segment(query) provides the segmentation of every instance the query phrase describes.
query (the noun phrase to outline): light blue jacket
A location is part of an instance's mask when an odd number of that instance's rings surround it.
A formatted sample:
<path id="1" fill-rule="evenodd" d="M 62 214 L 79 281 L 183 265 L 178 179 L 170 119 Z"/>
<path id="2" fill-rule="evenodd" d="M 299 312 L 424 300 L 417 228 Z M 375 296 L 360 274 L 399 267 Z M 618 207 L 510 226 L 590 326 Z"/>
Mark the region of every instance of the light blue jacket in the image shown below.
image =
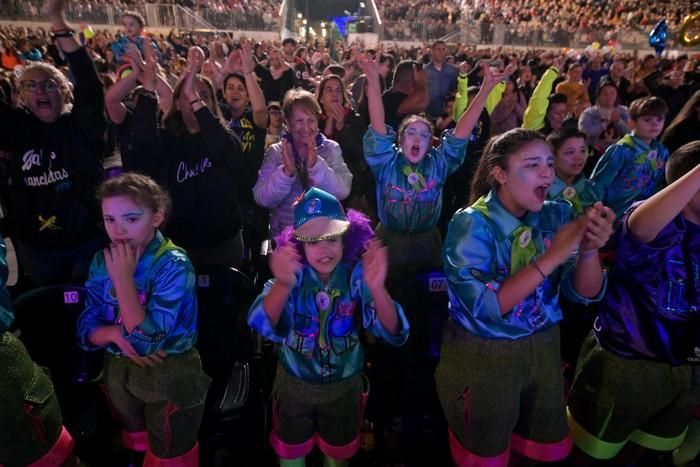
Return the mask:
<path id="1" fill-rule="evenodd" d="M 109 325 L 121 325 L 123 335 L 139 355 L 145 356 L 162 350 L 169 354 L 183 353 L 193 348 L 197 335 L 197 305 L 194 269 L 184 251 L 162 236 L 159 231 L 139 259 L 134 276 L 138 296 L 146 314 L 145 320 L 129 333 L 123 325 L 115 290 L 106 268 L 103 251 L 96 254 L 91 264 L 89 278 L 86 284 L 87 291 L 86 308 L 78 321 L 78 337 L 81 347 L 87 350 L 97 349 L 87 338 L 97 328 Z M 124 355 L 116 344 L 110 344 L 105 348 L 108 352 L 118 355 Z"/>
<path id="2" fill-rule="evenodd" d="M 351 272 L 345 263 L 340 262 L 326 285 L 319 279 L 312 267 L 307 265 L 297 274 L 296 283 L 289 295 L 288 301 L 276 326 L 272 325 L 263 307 L 264 298 L 274 285 L 274 280 L 268 281 L 263 291 L 252 305 L 248 315 L 248 324 L 261 335 L 280 345 L 278 357 L 280 363 L 289 374 L 306 381 L 321 383 L 336 381 L 350 377 L 363 370 L 364 352 L 359 340 L 358 331 L 361 325 L 371 334 L 397 347 L 406 342 L 409 331 L 409 324 L 400 305 L 395 303 L 399 321 L 399 332 L 395 335 L 389 334 L 379 321 L 371 295 L 362 278 L 362 266 L 358 264 Z"/>
<path id="3" fill-rule="evenodd" d="M 527 213 L 522 223 L 505 209 L 495 193 L 491 192 L 471 206 L 457 212 L 450 222 L 444 245 L 443 255 L 445 271 L 448 280 L 449 312 L 452 318 L 470 333 L 486 339 L 518 339 L 549 329 L 563 319 L 558 299 L 560 290 L 571 300 L 582 303 L 600 300 L 605 293 L 605 283 L 597 297 L 591 300 L 581 296 L 574 290 L 571 279 L 574 268 L 574 259 L 570 260 L 555 271 L 524 300 L 507 313 L 502 315 L 497 295 L 500 286 L 510 275 L 512 243 L 520 241 L 514 233 L 523 224 L 532 228 L 531 239 L 536 249 L 536 256 L 542 254 L 550 245 L 558 229 L 571 219 L 571 207 L 568 203 L 546 201 L 541 211 Z"/>
<path id="4" fill-rule="evenodd" d="M 572 204 L 572 214 L 577 216 L 583 213 L 585 209 L 594 204 L 600 199 L 596 191 L 592 182 L 581 174 L 570 186 L 563 182 L 560 178 L 555 176 L 552 184 L 549 189 L 547 196 L 548 200 L 565 200 Z"/>
<path id="5" fill-rule="evenodd" d="M 415 167 L 405 158 L 402 151 L 396 144 L 396 134 L 390 126 L 386 126 L 387 135 L 380 135 L 370 127 L 365 134 L 363 142 L 365 158 L 377 182 L 377 192 L 378 214 L 382 225 L 390 230 L 402 233 L 427 231 L 438 223 L 442 205 L 442 190 L 448 176 L 456 171 L 464 161 L 468 140 L 455 137 L 451 131 L 444 131 L 439 148 L 431 147 L 421 162 Z"/>
<path id="6" fill-rule="evenodd" d="M 617 218 L 621 218 L 623 214 L 633 203 L 648 198 L 665 187 L 665 168 L 669 155 L 667 148 L 656 139 L 649 146 L 632 133 L 626 135 L 615 144 L 608 148 L 598 162 L 592 174 L 591 179 L 603 203 L 614 211 Z"/>

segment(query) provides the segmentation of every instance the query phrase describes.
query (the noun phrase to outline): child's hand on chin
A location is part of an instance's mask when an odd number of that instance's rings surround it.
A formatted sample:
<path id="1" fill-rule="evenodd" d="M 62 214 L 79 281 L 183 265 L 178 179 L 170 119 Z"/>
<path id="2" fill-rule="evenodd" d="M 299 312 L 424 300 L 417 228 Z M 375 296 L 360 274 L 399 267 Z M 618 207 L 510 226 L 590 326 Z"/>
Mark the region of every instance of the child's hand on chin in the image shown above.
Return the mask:
<path id="1" fill-rule="evenodd" d="M 104 255 L 106 268 L 113 283 L 132 280 L 138 262 L 143 251 L 143 247 L 134 248 L 126 242 L 118 242 L 116 243 L 111 243 L 108 248 L 104 248 Z"/>
<path id="2" fill-rule="evenodd" d="M 296 249 L 292 244 L 286 244 L 275 250 L 272 254 L 270 260 L 270 269 L 277 283 L 291 288 L 296 282 L 296 273 L 301 270 L 302 266 L 301 262 L 301 258 Z"/>

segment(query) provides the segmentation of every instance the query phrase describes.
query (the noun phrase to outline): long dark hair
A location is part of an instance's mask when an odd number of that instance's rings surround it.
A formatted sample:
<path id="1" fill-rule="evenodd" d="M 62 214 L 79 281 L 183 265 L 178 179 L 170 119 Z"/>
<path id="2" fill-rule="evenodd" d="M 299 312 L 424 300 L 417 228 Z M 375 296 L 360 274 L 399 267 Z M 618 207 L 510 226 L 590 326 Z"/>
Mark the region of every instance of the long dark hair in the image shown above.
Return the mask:
<path id="1" fill-rule="evenodd" d="M 525 144 L 535 141 L 540 141 L 545 142 L 545 138 L 542 134 L 536 131 L 522 128 L 516 128 L 494 137 L 490 139 L 479 161 L 472 184 L 469 203 L 472 204 L 482 196 L 486 195 L 491 189 L 495 190 L 498 186 L 493 175 L 493 171 L 496 167 L 500 167 L 505 170 L 508 164 L 508 158 L 521 147 Z"/>
<path id="2" fill-rule="evenodd" d="M 341 87 L 342 101 L 342 106 L 346 108 L 351 108 L 351 102 L 349 97 L 347 93 L 347 89 L 345 84 L 340 76 L 333 74 L 329 74 L 322 78 L 318 86 L 316 93 L 316 99 L 325 114 L 325 108 L 323 110 L 322 97 L 325 87 L 330 80 L 335 80 L 339 83 Z"/>
<path id="3" fill-rule="evenodd" d="M 698 110 L 700 107 L 700 89 L 694 93 L 667 127 L 664 133 L 669 133 L 677 126 L 689 119 L 693 118 L 698 119 Z"/>
<path id="4" fill-rule="evenodd" d="M 181 112 L 177 108 L 177 102 L 181 94 L 185 79 L 184 73 L 175 86 L 172 97 L 173 103 L 169 111 L 163 118 L 163 126 L 172 134 L 178 137 L 184 133 L 186 128 Z M 216 98 L 216 91 L 211 81 L 202 75 L 198 74 L 195 79 L 201 79 L 208 89 L 212 98 L 214 104 L 214 108 L 209 109 L 214 116 L 225 126 L 225 122 Z"/>

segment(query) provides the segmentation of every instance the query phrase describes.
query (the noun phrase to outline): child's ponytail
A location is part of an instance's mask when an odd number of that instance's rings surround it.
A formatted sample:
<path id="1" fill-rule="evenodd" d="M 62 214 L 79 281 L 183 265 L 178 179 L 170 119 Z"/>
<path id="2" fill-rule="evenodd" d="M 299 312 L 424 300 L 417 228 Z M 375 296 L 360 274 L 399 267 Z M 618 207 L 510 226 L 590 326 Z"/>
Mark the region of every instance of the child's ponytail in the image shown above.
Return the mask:
<path id="1" fill-rule="evenodd" d="M 490 139 L 478 164 L 472 183 L 469 204 L 472 204 L 481 197 L 485 195 L 491 190 L 497 188 L 496 182 L 493 176 L 493 169 L 497 166 L 507 170 L 507 158 L 516 151 L 523 145 L 535 141 L 545 141 L 545 138 L 540 133 L 533 130 L 517 128 Z"/>

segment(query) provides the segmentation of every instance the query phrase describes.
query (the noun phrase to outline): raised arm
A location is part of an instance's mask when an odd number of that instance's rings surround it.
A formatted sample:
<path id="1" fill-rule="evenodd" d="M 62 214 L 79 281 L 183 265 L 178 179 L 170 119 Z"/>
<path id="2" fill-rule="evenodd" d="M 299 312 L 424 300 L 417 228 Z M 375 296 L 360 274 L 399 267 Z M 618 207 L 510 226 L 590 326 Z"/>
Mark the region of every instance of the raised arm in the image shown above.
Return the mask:
<path id="1" fill-rule="evenodd" d="M 534 90 L 524 114 L 522 127 L 530 129 L 539 130 L 545 125 L 545 120 L 548 107 L 548 99 L 552 91 L 553 84 L 559 73 L 559 68 L 553 65 L 545 72 Z"/>
<path id="2" fill-rule="evenodd" d="M 184 77 L 182 92 L 191 106 L 198 123 L 208 151 L 212 158 L 224 164 L 237 168 L 241 164 L 240 149 L 236 143 L 232 133 L 216 118 L 200 96 L 195 85 L 196 79 L 204 61 L 204 52 L 198 47 L 191 47 L 188 52 L 188 65 Z M 214 97 L 213 102 L 217 105 Z"/>
<path id="3" fill-rule="evenodd" d="M 51 27 L 52 33 L 56 34 L 56 45 L 65 53 L 71 53 L 76 51 L 82 47 L 75 34 L 67 34 L 72 30 L 67 24 L 64 13 L 64 7 L 67 2 L 64 0 L 46 0 L 45 8 Z"/>
<path id="4" fill-rule="evenodd" d="M 465 139 L 471 135 L 472 131 L 479 119 L 488 97 L 494 87 L 514 71 L 514 67 L 510 66 L 502 73 L 492 73 L 486 62 L 482 61 L 481 66 L 484 79 L 478 93 L 473 100 L 464 114 L 460 117 L 453 134 L 458 138 Z"/>
<path id="5" fill-rule="evenodd" d="M 628 229 L 640 242 L 648 243 L 654 240 L 662 229 L 667 225 L 680 213 L 686 209 L 688 205 L 697 195 L 700 190 L 700 164 L 674 182 L 645 201 L 631 213 L 628 219 Z"/>
<path id="6" fill-rule="evenodd" d="M 142 67 L 140 63 L 135 65 L 132 60 L 132 72 L 124 78 L 120 79 L 110 87 L 105 96 L 105 109 L 110 120 L 116 124 L 120 124 L 124 122 L 127 114 L 127 109 L 123 102 L 126 97 L 137 87 L 141 78 Z M 130 44 L 127 46 L 127 57 L 131 58 L 131 50 L 129 50 L 129 46 L 133 47 L 138 54 L 138 51 L 134 45 Z"/>
<path id="7" fill-rule="evenodd" d="M 151 61 L 145 64 L 141 79 L 144 89 L 147 93 L 140 95 L 133 112 L 132 130 L 131 134 L 133 138 L 133 150 L 122 155 L 122 164 L 126 170 L 139 171 L 155 177 L 160 167 L 160 161 L 164 153 L 158 125 L 158 101 L 155 91 L 156 86 L 155 73 L 155 63 Z"/>
<path id="8" fill-rule="evenodd" d="M 425 70 L 418 70 L 414 64 L 413 72 L 414 80 L 414 92 L 401 102 L 397 110 L 397 115 L 405 115 L 424 113 L 429 103 L 429 94 L 427 88 L 427 78 Z"/>
<path id="9" fill-rule="evenodd" d="M 268 125 L 268 115 L 265 102 L 265 98 L 262 90 L 258 82 L 257 76 L 255 72 L 256 63 L 252 51 L 252 45 L 247 41 L 238 52 L 240 56 L 241 64 L 249 99 L 251 104 L 254 122 L 257 127 L 262 129 L 266 129 Z"/>
<path id="10" fill-rule="evenodd" d="M 155 91 L 159 98 L 159 105 L 160 111 L 164 114 L 168 114 L 173 104 L 173 91 L 163 75 L 161 74 L 157 65 L 158 59 L 157 49 L 152 40 L 148 36 L 144 40 L 144 56 L 146 63 L 152 66 L 147 71 L 154 73 Z"/>
<path id="11" fill-rule="evenodd" d="M 366 76 L 367 95 L 370 124 L 373 130 L 378 134 L 383 135 L 387 135 L 385 124 L 385 113 L 381 93 L 381 89 L 379 69 L 379 54 L 376 54 L 373 60 L 366 57 L 361 57 L 359 64 Z"/>

